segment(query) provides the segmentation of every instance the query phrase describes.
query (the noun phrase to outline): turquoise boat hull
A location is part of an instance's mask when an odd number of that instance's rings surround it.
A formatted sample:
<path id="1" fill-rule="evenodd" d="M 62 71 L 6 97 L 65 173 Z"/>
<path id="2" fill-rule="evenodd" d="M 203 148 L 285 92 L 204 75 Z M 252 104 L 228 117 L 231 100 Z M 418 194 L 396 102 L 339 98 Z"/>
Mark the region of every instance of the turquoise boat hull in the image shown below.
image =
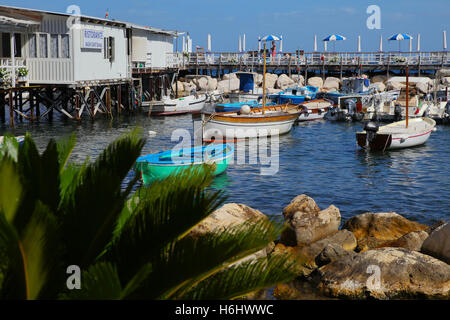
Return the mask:
<path id="1" fill-rule="evenodd" d="M 203 165 L 209 166 L 212 168 L 214 176 L 220 175 L 226 171 L 234 153 L 234 149 L 231 145 L 227 144 L 226 147 L 220 146 L 211 146 L 177 150 L 177 154 L 182 155 L 184 150 L 184 155 L 191 155 L 199 152 L 218 151 L 216 155 L 210 157 L 206 160 L 197 156 L 180 158 L 179 160 L 169 151 L 163 152 L 142 157 L 139 158 L 135 166 L 135 170 L 141 177 L 144 184 L 148 185 L 155 181 L 162 180 L 174 174 L 176 174 L 190 167 L 195 168 L 198 170 L 203 170 Z"/>

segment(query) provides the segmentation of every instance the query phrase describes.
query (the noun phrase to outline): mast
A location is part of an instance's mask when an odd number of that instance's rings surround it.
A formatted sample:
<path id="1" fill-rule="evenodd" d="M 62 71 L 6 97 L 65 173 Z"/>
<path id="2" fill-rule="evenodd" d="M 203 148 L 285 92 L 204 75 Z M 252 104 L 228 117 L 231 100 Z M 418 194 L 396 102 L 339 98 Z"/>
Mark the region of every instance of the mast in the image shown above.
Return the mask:
<path id="1" fill-rule="evenodd" d="M 264 41 L 264 46 L 263 57 L 264 61 L 263 72 L 263 104 L 262 113 L 265 114 L 265 94 L 266 88 L 265 84 L 266 64 L 266 41 Z"/>
<path id="2" fill-rule="evenodd" d="M 406 69 L 406 128 L 408 128 L 409 108 L 409 67 L 407 64 Z"/>

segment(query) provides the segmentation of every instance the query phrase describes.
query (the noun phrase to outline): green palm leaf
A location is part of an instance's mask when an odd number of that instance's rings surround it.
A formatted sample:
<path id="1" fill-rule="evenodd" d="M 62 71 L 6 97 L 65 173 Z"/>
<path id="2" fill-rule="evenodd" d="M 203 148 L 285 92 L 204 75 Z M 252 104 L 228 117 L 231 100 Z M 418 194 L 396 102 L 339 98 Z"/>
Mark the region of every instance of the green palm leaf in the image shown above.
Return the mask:
<path id="1" fill-rule="evenodd" d="M 256 259 L 258 260 L 244 262 L 230 267 L 201 282 L 196 286 L 191 288 L 183 294 L 178 296 L 177 299 L 194 300 L 228 300 L 240 298 L 253 292 L 273 286 L 279 283 L 286 282 L 293 279 L 298 275 L 295 271 L 295 260 L 292 256 L 286 255 L 278 255 Z"/>
<path id="2" fill-rule="evenodd" d="M 99 254 L 103 251 L 106 245 L 111 239 L 118 216 L 122 210 L 127 194 L 121 191 L 122 182 L 138 157 L 145 142 L 142 138 L 138 138 L 138 133 L 136 131 L 118 139 L 112 143 L 103 151 L 95 162 L 86 166 L 77 177 L 75 185 L 71 190 L 71 194 L 67 194 L 67 188 L 62 207 L 66 214 L 63 225 L 63 235 L 72 259 L 84 268 L 94 261 Z"/>

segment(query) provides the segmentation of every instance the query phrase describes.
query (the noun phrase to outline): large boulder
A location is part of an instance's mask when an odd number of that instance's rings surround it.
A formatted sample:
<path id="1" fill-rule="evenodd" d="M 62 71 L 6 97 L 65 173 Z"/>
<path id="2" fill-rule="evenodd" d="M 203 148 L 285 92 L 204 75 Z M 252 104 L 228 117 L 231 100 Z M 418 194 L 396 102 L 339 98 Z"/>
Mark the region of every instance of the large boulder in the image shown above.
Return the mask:
<path id="1" fill-rule="evenodd" d="M 406 88 L 406 85 L 400 82 L 392 81 L 388 81 L 387 84 L 387 89 L 390 90 L 398 90 Z"/>
<path id="2" fill-rule="evenodd" d="M 198 90 L 205 91 L 207 90 L 208 80 L 206 77 L 200 77 L 202 78 L 197 78 L 192 81 L 196 84 Z"/>
<path id="3" fill-rule="evenodd" d="M 258 74 L 255 75 L 254 80 L 256 85 L 258 86 L 262 86 L 263 79 L 263 75 L 258 73 Z"/>
<path id="4" fill-rule="evenodd" d="M 446 223 L 433 231 L 426 240 L 422 244 L 421 252 L 432 256 L 446 262 L 448 264 L 450 264 L 450 223 Z"/>
<path id="5" fill-rule="evenodd" d="M 266 73 L 265 80 L 265 85 L 266 89 L 272 89 L 274 88 L 276 83 L 278 79 L 278 75 L 269 73 Z"/>
<path id="6" fill-rule="evenodd" d="M 340 230 L 332 235 L 302 247 L 298 250 L 298 254 L 303 257 L 305 262 L 307 266 L 313 268 L 317 267 L 316 262 L 316 257 L 329 245 L 336 245 L 342 248 L 347 251 L 352 251 L 356 248 L 357 244 L 356 238 L 354 237 L 353 233 L 347 230 Z"/>
<path id="7" fill-rule="evenodd" d="M 327 89 L 328 90 L 333 90 L 331 91 L 339 90 L 340 86 L 340 80 L 339 78 L 331 77 L 327 77 L 323 85 L 323 87 Z"/>
<path id="8" fill-rule="evenodd" d="M 444 77 L 442 80 L 442 84 L 447 87 L 449 87 L 450 85 L 450 77 Z"/>
<path id="9" fill-rule="evenodd" d="M 283 209 L 283 214 L 288 224 L 288 228 L 283 233 L 281 237 L 281 242 L 290 245 L 299 246 L 306 245 L 324 238 L 337 232 L 340 225 L 341 219 L 339 209 L 332 205 L 324 210 L 320 210 L 313 199 L 305 195 L 301 195 L 292 200 L 292 201 L 288 206 Z"/>
<path id="10" fill-rule="evenodd" d="M 376 82 L 378 83 L 374 83 L 374 85 L 377 89 L 380 92 L 384 92 L 386 89 L 386 85 L 382 82 Z"/>
<path id="11" fill-rule="evenodd" d="M 309 86 L 313 86 L 315 87 L 322 88 L 324 83 L 322 78 L 318 77 L 311 77 L 313 78 L 309 78 L 307 83 L 308 83 Z"/>
<path id="12" fill-rule="evenodd" d="M 223 80 L 218 82 L 217 89 L 222 92 L 225 93 L 229 93 L 236 90 L 239 90 L 240 83 L 239 79 L 230 79 L 228 80 Z"/>
<path id="13" fill-rule="evenodd" d="M 345 222 L 343 228 L 353 232 L 358 241 L 358 250 L 363 251 L 378 247 L 384 243 L 384 242 L 396 240 L 406 234 L 412 232 L 427 230 L 428 226 L 409 220 L 394 212 L 382 213 L 376 213 L 368 212 L 351 218 Z"/>
<path id="14" fill-rule="evenodd" d="M 267 219 L 267 216 L 258 210 L 254 209 L 243 204 L 230 203 L 223 206 L 215 211 L 198 225 L 190 232 L 190 236 L 196 236 L 220 232 L 234 226 L 243 225 L 241 224 L 255 222 Z"/>
<path id="15" fill-rule="evenodd" d="M 227 73 L 229 74 L 224 74 L 223 76 L 223 80 L 238 79 L 237 75 L 235 74 L 237 73 Z"/>
<path id="16" fill-rule="evenodd" d="M 217 89 L 218 84 L 218 80 L 214 78 L 211 77 L 207 77 L 208 80 L 206 88 L 209 91 L 213 91 Z"/>
<path id="17" fill-rule="evenodd" d="M 398 247 L 413 251 L 420 251 L 423 243 L 428 236 L 429 236 L 427 232 L 425 231 L 418 231 L 414 232 L 410 232 L 395 240 L 386 242 L 379 246 L 380 247 Z"/>
<path id="18" fill-rule="evenodd" d="M 432 88 L 432 84 L 431 82 L 427 83 L 422 82 L 418 82 L 416 85 L 416 89 L 421 93 L 426 94 L 430 92 Z"/>
<path id="19" fill-rule="evenodd" d="M 184 84 L 183 82 L 183 87 L 184 91 L 188 94 L 190 94 L 191 91 L 195 89 L 196 90 L 197 90 L 197 86 L 192 82 L 185 82 Z"/>
<path id="20" fill-rule="evenodd" d="M 319 269 L 316 275 L 318 283 L 318 289 L 325 294 L 334 297 L 356 299 L 374 298 L 379 299 L 412 299 L 417 298 L 450 299 L 450 265 L 427 255 L 414 251 L 397 248 L 382 248 L 380 249 L 370 250 L 360 254 L 344 257 L 330 263 Z"/>
<path id="21" fill-rule="evenodd" d="M 185 91 L 183 82 L 177 80 L 176 83 L 174 83 L 172 88 L 175 93 L 176 89 L 176 86 L 178 86 L 178 92 L 182 92 Z"/>
<path id="22" fill-rule="evenodd" d="M 296 74 L 292 74 L 290 78 L 294 81 L 294 83 L 301 85 L 299 86 L 304 86 L 305 83 L 303 75 Z"/>
<path id="23" fill-rule="evenodd" d="M 385 83 L 387 80 L 387 76 L 383 75 L 376 75 L 378 76 L 374 76 L 371 80 L 371 83 Z"/>
<path id="24" fill-rule="evenodd" d="M 337 260 L 342 259 L 345 257 L 352 257 L 357 254 L 353 251 L 346 250 L 342 246 L 338 244 L 334 244 L 330 243 L 316 256 L 315 260 L 316 266 L 321 267 L 332 262 Z"/>
<path id="25" fill-rule="evenodd" d="M 279 89 L 284 90 L 292 86 L 295 82 L 285 74 L 281 74 L 278 78 L 276 83 L 276 87 Z"/>

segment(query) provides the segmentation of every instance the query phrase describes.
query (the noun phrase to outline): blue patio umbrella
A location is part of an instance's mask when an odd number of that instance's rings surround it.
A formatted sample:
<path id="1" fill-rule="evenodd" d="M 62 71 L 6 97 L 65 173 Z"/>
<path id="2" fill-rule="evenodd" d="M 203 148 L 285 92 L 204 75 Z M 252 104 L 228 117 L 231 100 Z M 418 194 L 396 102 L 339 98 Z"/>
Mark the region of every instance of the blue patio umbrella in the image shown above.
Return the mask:
<path id="1" fill-rule="evenodd" d="M 346 37 L 345 37 L 341 35 L 336 34 L 332 34 L 322 40 L 328 42 L 333 41 L 331 42 L 340 41 L 346 40 Z M 333 49 L 335 52 L 335 42 L 333 45 Z"/>
<path id="2" fill-rule="evenodd" d="M 413 39 L 413 37 L 407 34 L 401 33 L 397 33 L 399 34 L 395 34 L 389 38 L 387 39 L 390 41 L 395 41 L 408 40 Z M 401 51 L 400 44 L 401 44 L 399 41 L 399 52 Z"/>
<path id="3" fill-rule="evenodd" d="M 268 35 L 262 38 L 261 41 L 279 41 L 280 39 L 280 38 L 276 36 L 271 34 L 272 35 Z"/>

